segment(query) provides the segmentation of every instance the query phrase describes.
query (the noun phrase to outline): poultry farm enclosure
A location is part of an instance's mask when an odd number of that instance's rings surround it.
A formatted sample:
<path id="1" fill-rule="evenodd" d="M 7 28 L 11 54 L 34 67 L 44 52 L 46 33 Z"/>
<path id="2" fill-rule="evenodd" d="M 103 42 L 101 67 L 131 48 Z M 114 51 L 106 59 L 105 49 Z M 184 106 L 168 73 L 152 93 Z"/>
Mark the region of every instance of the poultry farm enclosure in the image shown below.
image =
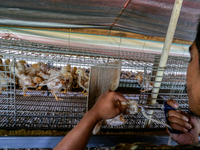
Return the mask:
<path id="1" fill-rule="evenodd" d="M 7 76 L 0 76 L 1 83 L 0 106 L 0 120 L 1 118 L 0 127 L 3 128 L 8 128 L 40 129 L 71 129 L 78 123 L 85 113 L 87 105 L 87 97 L 85 93 L 80 93 L 84 90 L 79 86 L 75 84 L 65 93 L 62 91 L 56 93 L 57 97 L 64 99 L 57 101 L 54 96 L 45 85 L 40 90 L 36 87 L 32 87 L 25 91 L 28 96 L 23 95 L 22 87 L 16 81 L 16 71 L 12 72 L 16 66 L 15 64 L 21 60 L 27 61 L 27 69 L 39 62 L 41 62 L 46 65 L 46 69 L 55 69 L 59 72 L 63 67 L 68 65 L 73 69 L 74 67 L 83 69 L 88 76 L 91 68 L 89 67 L 101 64 L 101 67 L 113 67 L 107 65 L 107 63 L 120 61 L 122 63 L 119 85 L 116 91 L 123 93 L 127 99 L 136 101 L 140 104 L 144 105 L 147 111 L 152 118 L 165 122 L 165 117 L 162 109 L 163 101 L 172 98 L 177 101 L 183 110 L 188 108 L 187 100 L 188 100 L 186 89 L 186 72 L 189 59 L 188 57 L 169 56 L 160 88 L 156 104 L 150 104 L 153 85 L 155 83 L 156 71 L 160 69 L 158 66 L 160 58 L 160 54 L 141 53 L 135 52 L 92 48 L 74 47 L 66 47 L 57 45 L 53 45 L 29 42 L 21 40 L 14 40 L 0 39 L 0 49 L 2 62 L 0 66 L 9 69 L 0 70 L 0 74 L 7 74 Z M 136 115 L 125 115 L 126 122 L 124 125 L 115 127 L 104 125 L 102 126 L 102 130 L 112 129 L 121 130 L 125 129 L 130 130 L 134 129 L 155 128 L 164 128 L 164 126 L 153 122 L 149 122 L 140 112 Z M 6 60 L 10 59 L 10 64 L 6 66 Z"/>

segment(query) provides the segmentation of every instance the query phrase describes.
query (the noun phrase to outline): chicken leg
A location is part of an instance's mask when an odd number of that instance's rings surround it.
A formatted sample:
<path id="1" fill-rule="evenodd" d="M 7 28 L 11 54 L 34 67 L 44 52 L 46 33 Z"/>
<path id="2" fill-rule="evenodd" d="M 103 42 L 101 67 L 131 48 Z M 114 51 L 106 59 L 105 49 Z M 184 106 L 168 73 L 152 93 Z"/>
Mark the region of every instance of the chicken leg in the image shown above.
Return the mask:
<path id="1" fill-rule="evenodd" d="M 40 86 L 35 90 L 41 90 L 42 86 Z"/>
<path id="2" fill-rule="evenodd" d="M 87 96 L 88 94 L 88 90 L 87 92 L 82 96 Z"/>
<path id="3" fill-rule="evenodd" d="M 72 88 L 76 88 L 77 88 L 79 87 L 78 82 L 76 86 L 77 87 L 74 86 L 76 83 L 73 83 Z"/>
<path id="4" fill-rule="evenodd" d="M 2 89 L 4 88 L 0 87 L 0 91 L 2 91 Z M 0 92 L 1 95 L 3 93 L 1 92 Z"/>
<path id="5" fill-rule="evenodd" d="M 59 101 L 60 100 L 64 100 L 62 99 L 57 97 L 57 96 L 54 92 L 53 95 L 54 95 L 56 100 Z"/>
<path id="6" fill-rule="evenodd" d="M 145 92 L 149 90 L 146 89 L 145 90 L 141 90 L 143 91 L 140 90 L 143 94 Z"/>
<path id="7" fill-rule="evenodd" d="M 24 88 L 23 90 L 23 96 L 26 97 L 24 96 L 29 96 L 31 95 L 26 95 Z"/>
<path id="8" fill-rule="evenodd" d="M 68 90 L 66 87 L 62 93 L 65 94 L 69 91 Z"/>

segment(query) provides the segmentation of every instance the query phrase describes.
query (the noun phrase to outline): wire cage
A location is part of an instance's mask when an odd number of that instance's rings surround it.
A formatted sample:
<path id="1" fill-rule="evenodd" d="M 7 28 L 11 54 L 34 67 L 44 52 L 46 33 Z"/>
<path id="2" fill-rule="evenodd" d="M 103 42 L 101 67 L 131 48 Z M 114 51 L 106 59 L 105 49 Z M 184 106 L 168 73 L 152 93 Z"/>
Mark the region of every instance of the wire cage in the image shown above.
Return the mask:
<path id="1" fill-rule="evenodd" d="M 82 89 L 80 88 L 73 88 L 64 95 L 61 91 L 56 95 L 64 100 L 56 101 L 54 97 L 45 86 L 40 90 L 36 90 L 36 88 L 29 88 L 29 91 L 25 91 L 28 96 L 23 96 L 23 92 L 20 86 L 15 81 L 16 71 L 12 72 L 12 67 L 15 68 L 14 64 L 20 60 L 25 60 L 30 67 L 37 62 L 42 62 L 47 65 L 48 69 L 53 68 L 59 70 L 68 64 L 72 67 L 83 68 L 87 74 L 90 72 L 90 67 L 101 64 L 105 64 L 104 67 L 108 67 L 106 64 L 110 62 L 118 61 L 122 62 L 119 86 L 116 91 L 123 93 L 127 99 L 136 101 L 140 104 L 144 105 L 150 116 L 155 119 L 165 122 L 164 114 L 162 108 L 163 101 L 172 98 L 178 102 L 183 109 L 188 109 L 187 99 L 188 100 L 186 89 L 186 71 L 189 58 L 185 57 L 181 57 L 169 56 L 160 88 L 156 104 L 151 106 L 147 103 L 151 101 L 152 87 L 155 82 L 156 72 L 160 69 L 158 66 L 160 58 L 160 54 L 152 54 L 127 51 L 76 47 L 68 47 L 17 40 L 0 39 L 0 51 L 2 56 L 1 59 L 2 60 L 1 67 L 8 67 L 11 69 L 5 69 L 0 71 L 1 74 L 9 74 L 5 77 L 1 77 L 0 80 L 5 81 L 0 92 L 0 120 L 1 118 L 0 127 L 4 128 L 47 129 L 72 129 L 80 120 L 86 111 L 87 97 L 81 93 Z M 104 125 L 103 124 L 102 129 L 128 129 L 143 129 L 147 127 L 152 128 L 162 128 L 165 126 L 152 122 L 147 123 L 148 120 L 140 113 L 136 115 L 126 115 L 125 118 L 127 122 L 124 125 L 115 127 Z M 14 65 L 6 65 L 6 61 L 8 58 Z M 142 76 L 142 82 L 140 83 L 136 76 L 138 75 Z M 11 77 L 14 73 L 15 75 Z"/>

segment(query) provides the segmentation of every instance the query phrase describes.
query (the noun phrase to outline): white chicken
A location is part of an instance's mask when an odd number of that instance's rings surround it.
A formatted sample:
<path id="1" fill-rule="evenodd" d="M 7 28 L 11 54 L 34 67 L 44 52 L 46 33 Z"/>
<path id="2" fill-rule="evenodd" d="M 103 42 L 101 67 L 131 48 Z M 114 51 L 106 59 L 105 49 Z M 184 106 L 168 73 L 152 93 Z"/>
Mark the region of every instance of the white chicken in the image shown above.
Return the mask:
<path id="1" fill-rule="evenodd" d="M 25 93 L 27 89 L 28 88 L 33 87 L 31 88 L 36 88 L 39 84 L 43 82 L 43 79 L 40 77 L 36 76 L 32 77 L 28 75 L 24 74 L 20 74 L 22 75 L 19 75 L 19 83 L 22 87 L 23 92 L 23 96 L 29 96 L 31 95 L 26 95 L 26 93 Z"/>
<path id="2" fill-rule="evenodd" d="M 16 61 L 13 67 L 13 62 L 10 62 L 11 70 L 13 77 L 15 74 L 15 79 L 18 80 L 20 75 L 23 74 L 27 73 L 26 72 L 26 68 L 28 64 L 27 65 L 26 61 L 22 60 L 19 60 L 17 63 Z"/>
<path id="3" fill-rule="evenodd" d="M 78 74 L 78 81 L 77 82 L 80 87 L 83 88 L 82 94 L 83 93 L 86 91 L 87 92 L 83 95 L 86 96 L 87 95 L 89 86 L 89 79 L 86 75 L 83 69 L 82 68 L 78 68 L 75 73 Z"/>
<path id="4" fill-rule="evenodd" d="M 42 86 L 47 85 L 47 86 L 50 91 L 55 97 L 55 99 L 58 101 L 63 99 L 59 98 L 58 98 L 56 94 L 62 90 L 68 82 L 63 76 L 57 76 L 53 77 L 47 80 L 48 81 L 44 81 L 39 85 Z"/>
<path id="5" fill-rule="evenodd" d="M 5 62 L 7 74 L 7 76 L 13 79 L 14 78 L 13 74 L 8 73 L 12 70 L 10 70 L 11 65 L 10 67 L 11 63 L 10 65 L 10 59 L 6 59 Z"/>
<path id="6" fill-rule="evenodd" d="M 64 88 L 70 88 L 73 80 L 71 73 L 71 72 L 68 71 L 72 68 L 68 66 L 70 65 L 63 67 L 62 67 L 60 71 L 59 72 L 57 71 L 53 71 L 53 74 L 50 74 L 49 78 L 48 76 L 48 80 L 42 82 L 39 86 L 41 87 L 45 85 L 47 85 L 47 87 L 55 97 L 55 99 L 58 101 L 63 99 L 59 98 L 58 98 L 56 94 L 62 90 Z"/>
<path id="7" fill-rule="evenodd" d="M 5 67 L 1 58 L 4 56 L 0 55 L 0 94 L 3 94 L 1 92 L 3 89 L 4 88 L 7 86 L 7 82 L 6 79 L 7 75 L 5 73 Z"/>

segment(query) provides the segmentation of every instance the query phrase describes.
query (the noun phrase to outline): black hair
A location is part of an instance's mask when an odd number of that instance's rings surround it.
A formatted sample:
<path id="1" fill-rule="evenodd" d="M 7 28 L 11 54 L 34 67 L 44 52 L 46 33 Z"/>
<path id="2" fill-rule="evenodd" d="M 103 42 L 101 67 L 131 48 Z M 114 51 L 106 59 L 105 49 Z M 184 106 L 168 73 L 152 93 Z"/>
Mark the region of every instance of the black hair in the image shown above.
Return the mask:
<path id="1" fill-rule="evenodd" d="M 200 20 L 199 18 L 199 23 L 197 29 L 196 37 L 195 41 L 197 49 L 198 49 L 198 53 L 200 54 Z"/>

